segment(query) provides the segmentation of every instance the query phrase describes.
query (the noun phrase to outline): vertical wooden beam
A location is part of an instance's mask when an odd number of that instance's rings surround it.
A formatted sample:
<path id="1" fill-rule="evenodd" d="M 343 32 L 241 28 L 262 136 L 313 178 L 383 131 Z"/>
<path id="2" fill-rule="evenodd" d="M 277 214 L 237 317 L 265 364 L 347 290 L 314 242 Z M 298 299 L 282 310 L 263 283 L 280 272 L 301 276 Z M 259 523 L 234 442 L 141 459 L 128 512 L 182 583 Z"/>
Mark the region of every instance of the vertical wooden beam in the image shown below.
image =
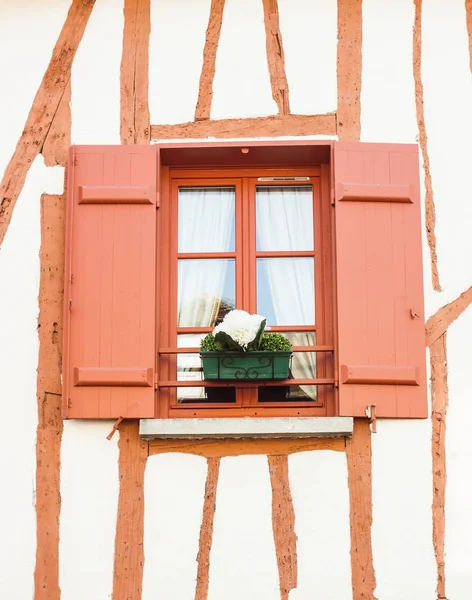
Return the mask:
<path id="1" fill-rule="evenodd" d="M 62 316 L 63 296 L 65 213 L 65 197 L 45 194 L 41 198 L 41 234 L 39 316 L 38 323 L 39 351 L 37 385 L 38 419 L 36 449 L 36 562 L 34 576 L 34 600 L 60 600 L 59 575 L 59 522 L 61 501 L 60 496 L 60 455 L 63 424 L 61 409 Z"/>
<path id="2" fill-rule="evenodd" d="M 208 596 L 210 557 L 213 535 L 214 516 L 216 508 L 216 498 L 220 464 L 220 457 L 207 458 L 208 469 L 205 490 L 205 497 L 199 543 L 199 549 L 197 557 L 198 567 L 195 600 L 207 600 Z"/>
<path id="3" fill-rule="evenodd" d="M 421 71 L 422 65 L 422 0 L 414 0 L 415 8 L 415 12 L 413 34 L 413 70 L 415 89 L 416 116 L 419 135 L 419 142 L 423 159 L 425 194 L 425 209 L 426 231 L 430 255 L 433 289 L 437 291 L 441 291 L 437 262 L 435 226 L 436 222 L 435 207 L 428 149 L 428 141 L 425 121 L 423 101 L 424 95 Z"/>
<path id="4" fill-rule="evenodd" d="M 285 61 L 282 37 L 279 24 L 279 13 L 277 0 L 262 0 L 264 11 L 264 19 L 266 35 L 266 49 L 270 78 L 272 91 L 272 95 L 278 107 L 279 114 L 285 115 L 290 113 L 289 98 L 289 88 L 285 70 Z"/>
<path id="5" fill-rule="evenodd" d="M 206 33 L 206 38 L 203 56 L 203 62 L 199 85 L 199 91 L 195 114 L 195 121 L 210 119 L 213 90 L 213 83 L 215 74 L 216 58 L 217 51 L 222 25 L 225 0 L 212 0 L 208 25 Z"/>
<path id="6" fill-rule="evenodd" d="M 376 600 L 374 594 L 376 583 L 373 564 L 371 534 L 372 516 L 372 462 L 371 435 L 369 423 L 366 419 L 355 419 L 353 438 L 347 441 L 346 451 L 347 455 L 349 491 L 350 497 L 351 560 L 353 600 Z"/>
<path id="7" fill-rule="evenodd" d="M 9 225 L 17 199 L 22 189 L 29 169 L 35 158 L 41 151 L 70 79 L 72 65 L 75 55 L 94 5 L 95 0 L 73 0 L 65 22 L 53 51 L 51 59 L 35 97 L 22 134 L 8 165 L 0 185 L 0 245 L 1 245 Z"/>
<path id="8" fill-rule="evenodd" d="M 446 599 L 445 560 L 445 499 L 446 477 L 446 452 L 445 448 L 446 420 L 448 401 L 446 332 L 430 346 L 431 382 L 432 412 L 432 454 L 433 476 L 433 505 L 432 509 L 433 525 L 433 544 L 436 558 L 437 570 L 437 599 Z"/>
<path id="9" fill-rule="evenodd" d="M 144 551 L 143 547 L 144 531 L 144 477 L 148 454 L 148 444 L 140 439 L 139 432 L 139 422 L 135 420 L 122 421 L 119 430 L 120 435 L 119 446 L 119 474 L 120 484 L 115 545 L 113 589 L 113 600 L 141 600 L 144 562 Z"/>
<path id="10" fill-rule="evenodd" d="M 120 128 L 121 144 L 145 144 L 150 142 L 150 117 L 148 100 L 149 80 L 149 49 L 150 27 L 150 0 L 125 0 L 124 7 L 124 27 L 120 82 L 121 99 L 120 104 L 121 123 Z"/>
<path id="11" fill-rule="evenodd" d="M 337 58 L 337 72 L 338 106 L 337 110 L 338 126 L 338 138 L 343 141 L 359 141 L 360 137 L 361 91 L 362 67 L 362 0 L 338 0 L 338 35 Z"/>
<path id="12" fill-rule="evenodd" d="M 350 508 L 351 560 L 353 600 L 375 600 L 374 593 L 376 583 L 373 565 L 371 532 L 372 518 L 372 462 L 371 433 L 369 423 L 366 419 L 355 419 L 353 437 L 346 443 Z M 339 141 L 359 141 L 361 130 L 360 116 L 361 112 L 362 52 L 362 0 L 338 0 L 338 29 L 337 74 L 338 94 L 337 127 Z"/>
<path id="13" fill-rule="evenodd" d="M 297 549 L 296 545 L 297 537 L 295 531 L 295 516 L 290 487 L 288 469 L 288 455 L 268 456 L 268 460 L 272 491 L 272 514 L 273 530 L 279 576 L 281 600 L 288 600 L 290 591 L 297 587 L 298 572 L 297 567 Z"/>

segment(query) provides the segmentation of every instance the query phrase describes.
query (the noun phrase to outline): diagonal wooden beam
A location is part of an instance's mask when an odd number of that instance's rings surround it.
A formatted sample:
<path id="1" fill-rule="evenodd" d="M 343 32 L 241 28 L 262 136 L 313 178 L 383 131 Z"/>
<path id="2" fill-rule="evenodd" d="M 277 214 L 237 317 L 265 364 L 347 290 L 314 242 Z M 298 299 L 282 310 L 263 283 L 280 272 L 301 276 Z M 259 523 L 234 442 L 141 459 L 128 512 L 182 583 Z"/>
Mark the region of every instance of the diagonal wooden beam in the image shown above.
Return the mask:
<path id="1" fill-rule="evenodd" d="M 81 40 L 94 5 L 96 0 L 73 0 L 61 32 L 54 48 L 50 62 L 35 97 L 22 134 L 0 184 L 0 246 L 3 241 L 18 197 L 23 187 L 29 169 L 35 158 L 41 151 L 70 79 L 72 64 L 78 47 Z"/>
<path id="2" fill-rule="evenodd" d="M 120 135 L 122 144 L 142 144 L 149 143 L 150 137 L 150 117 L 148 100 L 149 78 L 149 49 L 150 27 L 150 0 L 125 0 L 124 7 L 124 22 L 123 45 L 120 78 Z"/>
<path id="3" fill-rule="evenodd" d="M 262 0 L 264 12 L 264 19 L 266 35 L 266 50 L 272 90 L 272 95 L 278 107 L 279 114 L 285 115 L 290 113 L 289 98 L 289 88 L 285 70 L 285 62 L 282 35 L 279 24 L 279 13 L 277 0 Z"/>
<path id="4" fill-rule="evenodd" d="M 268 456 L 268 461 L 272 491 L 272 514 L 273 532 L 279 576 L 280 596 L 282 600 L 288 600 L 290 591 L 296 588 L 298 579 L 297 550 L 297 537 L 295 531 L 295 515 L 290 487 L 287 454 L 277 456 Z"/>
<path id="5" fill-rule="evenodd" d="M 199 85 L 199 93 L 195 113 L 195 121 L 206 120 L 210 118 L 213 91 L 213 83 L 215 74 L 216 58 L 217 51 L 222 25 L 225 0 L 212 0 L 204 50 L 202 70 Z"/>
<path id="6" fill-rule="evenodd" d="M 266 117 L 238 119 L 210 120 L 184 123 L 173 125 L 151 125 L 151 136 L 152 140 L 161 139 L 184 139 L 188 138 L 201 139 L 209 137 L 222 138 L 298 136 L 309 135 L 336 135 L 336 117 L 335 113 L 316 115 L 282 115 Z"/>
<path id="7" fill-rule="evenodd" d="M 216 498 L 220 464 L 220 457 L 216 458 L 207 458 L 208 467 L 207 478 L 205 488 L 205 495 L 199 543 L 199 549 L 197 557 L 198 566 L 195 596 L 195 600 L 207 600 L 208 596 L 209 582 L 210 558 L 213 536 L 214 516 L 216 508 Z"/>
<path id="8" fill-rule="evenodd" d="M 431 347 L 447 330 L 450 324 L 458 318 L 468 307 L 472 302 L 472 286 L 471 286 L 457 298 L 453 301 L 442 307 L 431 317 L 427 320 L 425 328 L 426 334 L 426 346 Z"/>
<path id="9" fill-rule="evenodd" d="M 426 231 L 431 263 L 433 289 L 437 291 L 441 291 L 437 262 L 436 239 L 435 231 L 436 217 L 429 156 L 428 151 L 428 143 L 425 120 L 423 101 L 424 95 L 421 71 L 422 57 L 422 0 L 414 0 L 415 6 L 415 12 L 413 34 L 413 70 L 415 89 L 416 113 L 420 147 L 423 159 L 425 194 L 425 209 Z"/>

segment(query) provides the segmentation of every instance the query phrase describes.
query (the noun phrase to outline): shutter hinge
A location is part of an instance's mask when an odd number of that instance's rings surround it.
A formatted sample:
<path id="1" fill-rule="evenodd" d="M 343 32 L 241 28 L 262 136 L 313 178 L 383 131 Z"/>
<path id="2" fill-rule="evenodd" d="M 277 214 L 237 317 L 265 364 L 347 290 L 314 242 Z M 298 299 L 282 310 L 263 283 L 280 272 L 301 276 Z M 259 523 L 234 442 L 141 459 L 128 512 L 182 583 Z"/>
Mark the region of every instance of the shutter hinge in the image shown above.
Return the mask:
<path id="1" fill-rule="evenodd" d="M 377 405 L 373 404 L 372 405 L 368 405 L 365 411 L 366 414 L 370 421 L 372 434 L 373 433 L 377 433 L 376 420 L 376 406 Z"/>
<path id="2" fill-rule="evenodd" d="M 335 192 L 334 188 L 331 188 L 331 205 L 335 206 Z"/>
<path id="3" fill-rule="evenodd" d="M 158 376 L 157 372 L 155 372 L 154 377 L 154 386 L 155 390 L 158 390 Z"/>
<path id="4" fill-rule="evenodd" d="M 70 283 L 73 284 L 75 283 L 75 279 L 74 274 L 71 274 L 70 279 Z"/>
<path id="5" fill-rule="evenodd" d="M 72 403 L 71 398 L 68 398 L 67 401 L 67 408 L 70 409 L 72 405 Z"/>
<path id="6" fill-rule="evenodd" d="M 157 210 L 160 206 L 160 193 L 158 190 L 156 193 L 156 208 Z"/>
<path id="7" fill-rule="evenodd" d="M 68 307 L 70 311 L 72 307 L 72 299 L 69 299 L 69 303 Z"/>
<path id="8" fill-rule="evenodd" d="M 78 159 L 76 155 L 74 154 L 73 158 L 72 163 L 74 167 L 78 165 Z"/>

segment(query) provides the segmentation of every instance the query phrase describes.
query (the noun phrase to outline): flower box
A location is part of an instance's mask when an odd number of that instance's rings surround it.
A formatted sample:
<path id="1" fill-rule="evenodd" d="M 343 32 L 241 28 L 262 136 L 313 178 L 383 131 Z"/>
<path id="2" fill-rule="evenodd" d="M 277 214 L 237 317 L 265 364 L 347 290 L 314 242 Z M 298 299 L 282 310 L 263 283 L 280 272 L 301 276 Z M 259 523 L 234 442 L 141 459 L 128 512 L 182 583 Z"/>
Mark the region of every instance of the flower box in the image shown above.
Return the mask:
<path id="1" fill-rule="evenodd" d="M 201 351 L 200 354 L 202 360 L 204 380 L 262 380 L 285 379 L 289 377 L 290 362 L 292 354 L 292 351 L 278 351 L 274 352 L 264 351 L 240 352 L 242 351 L 226 351 L 222 352 L 212 351 Z"/>

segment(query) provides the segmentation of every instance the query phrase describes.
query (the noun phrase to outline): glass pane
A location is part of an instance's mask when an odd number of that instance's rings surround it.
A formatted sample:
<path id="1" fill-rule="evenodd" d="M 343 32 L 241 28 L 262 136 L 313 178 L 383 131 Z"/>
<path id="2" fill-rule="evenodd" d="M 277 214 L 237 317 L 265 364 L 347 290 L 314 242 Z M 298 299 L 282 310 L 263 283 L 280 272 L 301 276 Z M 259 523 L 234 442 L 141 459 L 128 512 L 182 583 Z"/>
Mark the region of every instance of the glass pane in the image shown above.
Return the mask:
<path id="1" fill-rule="evenodd" d="M 263 402 L 317 401 L 317 386 L 308 386 L 269 387 L 263 388 L 259 388 L 258 401 Z M 290 378 L 297 379 L 303 379 L 316 378 L 316 353 L 312 352 L 295 352 L 292 357 Z M 285 333 L 283 335 L 289 338 L 293 346 L 312 346 L 316 344 L 316 336 L 315 332 L 309 332 Z"/>
<path id="2" fill-rule="evenodd" d="M 235 243 L 235 189 L 230 187 L 197 187 L 193 188 L 179 188 L 178 197 L 178 252 L 227 252 L 234 251 Z"/>
<path id="3" fill-rule="evenodd" d="M 313 201 L 312 186 L 282 186 L 278 187 L 272 186 L 265 187 L 257 186 L 256 191 L 257 218 L 256 225 L 258 251 L 269 251 L 314 250 L 313 233 Z"/>
<path id="4" fill-rule="evenodd" d="M 178 327 L 208 327 L 220 322 L 226 313 L 235 307 L 235 259 L 185 259 L 178 261 Z"/>
<path id="5" fill-rule="evenodd" d="M 257 260 L 257 313 L 266 317 L 268 325 L 315 325 L 314 266 L 314 258 L 265 258 Z"/>
<path id="6" fill-rule="evenodd" d="M 177 402 L 182 403 L 217 402 L 221 402 L 228 403 L 235 402 L 235 388 L 215 388 L 193 387 L 182 387 L 177 389 Z M 190 354 L 177 354 L 177 380 L 194 381 L 203 379 L 201 360 L 198 353 Z M 201 341 L 206 334 L 182 334 L 178 335 L 177 346 L 180 348 L 191 348 L 198 347 Z"/>

